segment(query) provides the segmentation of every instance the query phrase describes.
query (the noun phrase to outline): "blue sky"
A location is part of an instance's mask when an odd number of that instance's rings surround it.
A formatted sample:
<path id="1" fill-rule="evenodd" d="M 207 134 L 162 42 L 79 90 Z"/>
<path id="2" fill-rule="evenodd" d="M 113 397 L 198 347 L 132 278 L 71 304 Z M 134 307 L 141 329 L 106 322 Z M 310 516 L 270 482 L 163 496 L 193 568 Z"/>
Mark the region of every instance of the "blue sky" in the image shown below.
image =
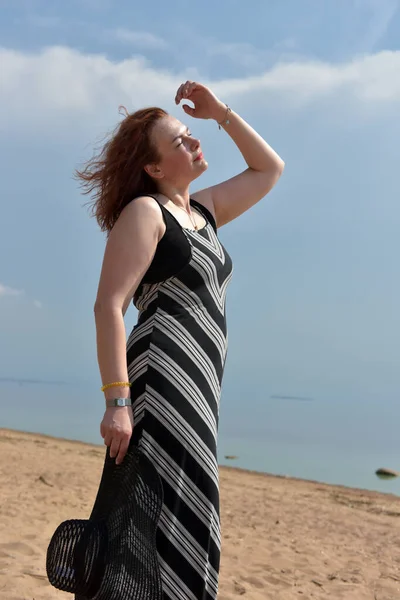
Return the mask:
<path id="1" fill-rule="evenodd" d="M 188 2 L 116 3 L 109 0 L 0 0 L 0 174 L 2 186 L 0 251 L 0 376 L 42 379 L 98 383 L 92 310 L 105 240 L 87 211 L 71 172 L 90 153 L 93 145 L 117 124 L 120 103 L 131 109 L 157 103 L 186 121 L 187 117 L 172 103 L 176 89 L 189 76 L 208 84 L 264 136 L 286 161 L 286 172 L 274 191 L 246 215 L 220 230 L 221 237 L 233 257 L 236 272 L 228 296 L 230 348 L 224 389 L 239 416 L 270 394 L 292 394 L 322 399 L 339 397 L 362 401 L 367 395 L 393 403 L 400 388 L 399 176 L 400 102 L 400 13 L 398 0 L 311 0 Z M 242 170 L 244 162 L 228 137 L 211 122 L 194 121 L 189 125 L 200 138 L 211 167 L 199 184 L 203 187 Z M 128 333 L 136 320 L 133 308 L 126 319 Z"/>

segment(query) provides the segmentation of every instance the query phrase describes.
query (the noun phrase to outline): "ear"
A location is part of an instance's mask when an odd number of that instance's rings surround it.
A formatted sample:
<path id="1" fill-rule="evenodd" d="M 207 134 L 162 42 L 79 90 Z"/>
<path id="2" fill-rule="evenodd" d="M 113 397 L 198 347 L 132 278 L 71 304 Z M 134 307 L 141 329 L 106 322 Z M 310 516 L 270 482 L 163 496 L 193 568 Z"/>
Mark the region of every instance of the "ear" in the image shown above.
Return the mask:
<path id="1" fill-rule="evenodd" d="M 160 167 L 155 163 L 151 163 L 149 164 L 144 166 L 144 169 L 147 174 L 151 177 L 155 179 L 162 179 L 164 176 L 164 174 Z"/>

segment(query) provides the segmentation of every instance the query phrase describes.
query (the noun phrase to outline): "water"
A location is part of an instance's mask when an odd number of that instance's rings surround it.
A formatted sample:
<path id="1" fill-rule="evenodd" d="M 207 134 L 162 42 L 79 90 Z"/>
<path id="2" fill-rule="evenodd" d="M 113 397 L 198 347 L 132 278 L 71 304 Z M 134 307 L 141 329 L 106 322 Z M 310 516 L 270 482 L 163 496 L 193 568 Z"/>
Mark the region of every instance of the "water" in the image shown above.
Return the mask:
<path id="1" fill-rule="evenodd" d="M 258 439 L 254 438 L 250 441 L 242 438 L 221 436 L 220 445 L 220 464 L 230 466 L 236 466 L 279 475 L 283 475 L 323 482 L 385 492 L 400 495 L 400 478 L 389 480 L 380 480 L 375 474 L 376 469 L 380 467 L 393 468 L 394 460 L 390 452 L 375 452 L 368 448 L 359 446 L 357 450 L 349 451 L 347 447 L 327 445 L 321 446 L 311 441 L 306 445 L 284 437 L 280 440 Z M 228 460 L 223 457 L 234 454 L 240 457 L 236 460 Z"/>
<path id="2" fill-rule="evenodd" d="M 361 406 L 342 401 L 331 403 L 299 402 L 271 399 L 260 404 L 255 403 L 251 412 L 245 406 L 241 414 L 234 399 L 223 397 L 219 443 L 219 464 L 264 472 L 391 493 L 400 495 L 400 478 L 384 481 L 375 476 L 376 468 L 385 467 L 400 470 L 399 437 L 397 431 L 400 416 L 397 403 L 387 404 L 384 411 L 380 403 L 372 399 Z M 99 427 L 104 410 L 102 394 L 97 390 L 96 384 L 64 384 L 16 383 L 2 381 L 0 385 L 0 427 L 40 433 L 102 445 Z M 239 456 L 234 460 L 224 459 L 227 454 Z"/>

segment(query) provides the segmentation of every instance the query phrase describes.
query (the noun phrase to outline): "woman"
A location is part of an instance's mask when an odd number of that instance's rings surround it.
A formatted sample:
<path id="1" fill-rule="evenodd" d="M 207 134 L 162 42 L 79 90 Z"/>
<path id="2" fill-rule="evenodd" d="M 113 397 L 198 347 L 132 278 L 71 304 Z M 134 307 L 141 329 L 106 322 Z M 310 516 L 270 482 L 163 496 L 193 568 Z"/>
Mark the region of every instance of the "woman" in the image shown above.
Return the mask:
<path id="1" fill-rule="evenodd" d="M 189 187 L 208 167 L 199 142 L 180 121 L 158 108 L 147 108 L 126 116 L 109 142 L 78 174 L 86 192 L 95 192 L 94 213 L 102 229 L 109 232 L 95 306 L 98 359 L 106 402 L 106 408 L 100 432 L 118 465 L 123 459 L 130 443 L 137 444 L 156 466 L 163 485 L 163 508 L 157 535 L 157 547 L 165 600 L 211 600 L 217 597 L 220 545 L 218 469 L 216 451 L 220 391 L 226 353 L 225 293 L 232 271 L 231 259 L 217 238 L 217 229 L 242 214 L 270 191 L 283 171 L 284 162 L 253 129 L 203 85 L 188 81 L 179 87 L 174 101 L 190 100 L 194 106 L 183 105 L 184 112 L 194 118 L 215 120 L 232 138 L 247 163 L 247 169 L 232 179 L 190 195 Z M 126 343 L 124 314 L 132 298 L 139 312 L 138 321 Z"/>

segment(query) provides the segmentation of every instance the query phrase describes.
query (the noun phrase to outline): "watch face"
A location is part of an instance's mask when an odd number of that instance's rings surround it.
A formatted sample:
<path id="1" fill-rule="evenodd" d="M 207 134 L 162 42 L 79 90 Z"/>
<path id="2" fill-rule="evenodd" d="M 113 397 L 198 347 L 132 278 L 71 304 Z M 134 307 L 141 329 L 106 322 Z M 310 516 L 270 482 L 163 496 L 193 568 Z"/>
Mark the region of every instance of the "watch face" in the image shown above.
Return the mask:
<path id="1" fill-rule="evenodd" d="M 118 398 L 117 402 L 118 404 L 118 406 L 125 406 L 125 402 L 123 398 Z"/>

